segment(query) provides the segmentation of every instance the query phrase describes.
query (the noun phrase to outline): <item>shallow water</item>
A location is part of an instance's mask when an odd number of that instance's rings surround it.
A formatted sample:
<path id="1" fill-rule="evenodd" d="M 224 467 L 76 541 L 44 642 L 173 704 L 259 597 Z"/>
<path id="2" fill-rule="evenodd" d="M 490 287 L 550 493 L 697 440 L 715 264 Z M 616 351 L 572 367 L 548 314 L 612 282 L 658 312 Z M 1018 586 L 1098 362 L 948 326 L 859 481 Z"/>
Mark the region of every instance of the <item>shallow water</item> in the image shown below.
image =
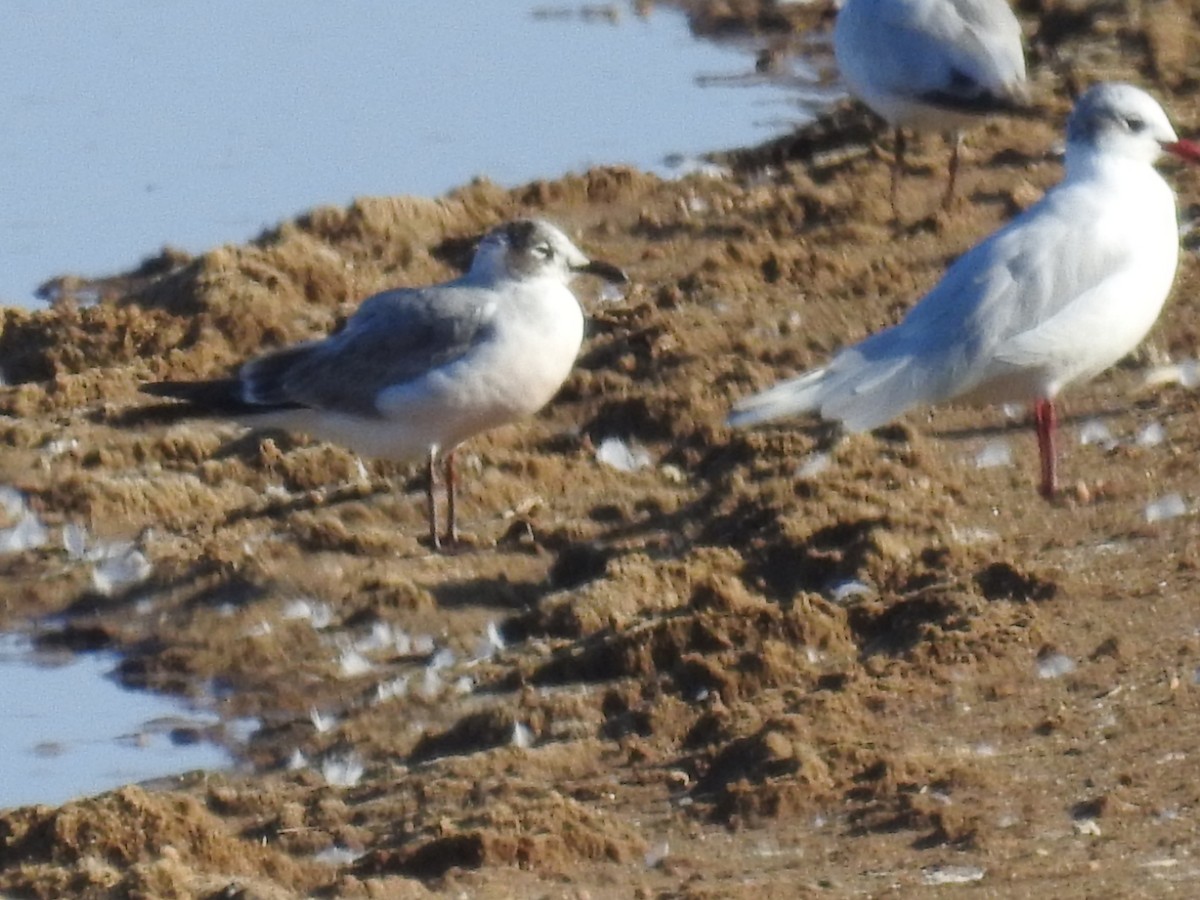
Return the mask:
<path id="1" fill-rule="evenodd" d="M 0 808 L 37 803 L 54 804 L 128 784 L 190 770 L 228 767 L 233 761 L 225 750 L 203 737 L 206 730 L 219 725 L 216 716 L 191 710 L 179 701 L 146 692 L 125 690 L 108 676 L 118 661 L 113 654 L 95 653 L 54 657 L 33 653 L 24 637 L 0 635 L 0 758 L 5 762 L 0 777 Z"/>
<path id="2" fill-rule="evenodd" d="M 75 6 L 22 2 L 7 5 L 7 28 L 0 30 L 0 206 L 0 300 L 29 304 L 36 286 L 56 274 L 103 275 L 126 269 L 166 244 L 194 252 L 256 235 L 263 228 L 319 204 L 345 204 L 357 195 L 438 194 L 481 174 L 506 185 L 608 162 L 658 168 L 668 154 L 689 155 L 765 139 L 789 121 L 803 118 L 780 87 L 743 76 L 754 68 L 749 51 L 692 39 L 682 14 L 658 9 L 641 19 L 625 4 L 615 3 L 616 21 L 582 15 L 577 5 L 537 9 L 521 0 L 480 0 L 452 5 L 363 0 L 348 5 L 323 2 L 164 4 L 155 0 L 106 0 Z"/>

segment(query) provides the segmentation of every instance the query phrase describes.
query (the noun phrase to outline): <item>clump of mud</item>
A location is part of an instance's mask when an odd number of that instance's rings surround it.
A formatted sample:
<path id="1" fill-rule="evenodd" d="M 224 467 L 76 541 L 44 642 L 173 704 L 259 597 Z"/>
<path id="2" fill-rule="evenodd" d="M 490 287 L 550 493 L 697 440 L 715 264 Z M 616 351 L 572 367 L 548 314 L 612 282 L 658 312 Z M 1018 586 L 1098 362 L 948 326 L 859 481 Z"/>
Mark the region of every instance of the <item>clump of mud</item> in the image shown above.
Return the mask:
<path id="1" fill-rule="evenodd" d="M 953 878 L 1032 890 L 1141 892 L 1191 838 L 1196 791 L 1178 769 L 1195 746 L 1196 590 L 1197 398 L 1187 387 L 1143 388 L 1148 360 L 1196 356 L 1196 265 L 1186 254 L 1172 301 L 1143 353 L 1066 398 L 1078 421 L 1100 418 L 1114 440 L 1067 447 L 1064 468 L 1078 487 L 1059 505 L 1036 497 L 1033 438 L 996 410 L 924 410 L 874 434 L 838 440 L 812 422 L 735 434 L 721 424 L 731 402 L 899 318 L 955 257 L 1062 175 L 1054 150 L 1073 89 L 1102 76 L 1154 83 L 1185 133 L 1197 118 L 1191 12 L 1164 2 L 1136 8 L 1044 4 L 1026 17 L 1041 119 L 987 125 L 970 135 L 959 205 L 938 211 L 945 147 L 932 138 L 913 154 L 897 224 L 890 219 L 886 146 L 871 120 L 850 108 L 782 142 L 723 155 L 729 174 L 668 181 L 619 167 L 506 190 L 481 180 L 437 201 L 384 197 L 312 212 L 247 244 L 189 258 L 172 254 L 102 285 L 63 285 L 52 309 L 3 312 L 0 481 L 18 487 L 51 536 L 43 546 L 0 555 L 5 627 L 42 620 L 41 641 L 124 653 L 118 677 L 131 686 L 179 693 L 262 726 L 235 749 L 245 770 L 0 814 L 0 890 L 23 896 L 421 896 L 430 890 L 503 897 L 579 891 L 660 896 L 826 893 L 919 892 Z M 142 381 L 220 375 L 251 353 L 332 330 L 371 291 L 450 278 L 465 266 L 475 240 L 496 222 L 531 213 L 560 222 L 586 250 L 626 266 L 634 282 L 622 298 L 604 301 L 578 285 L 592 324 L 578 367 L 554 403 L 531 421 L 472 440 L 461 452 L 468 549 L 441 556 L 426 551 L 420 470 L 367 460 L 296 435 L 246 435 L 233 425 L 164 425 L 143 407 Z M 690 4 L 698 31 L 770 31 L 785 46 L 821 15 L 798 4 Z M 91 562 L 61 545 L 67 525 L 96 542 L 127 541 L 148 563 L 138 577 L 99 590 Z M 622 441 L 638 464 L 614 468 L 597 457 L 605 440 Z M 1148 522 L 1147 505 L 1175 493 L 1184 514 Z M 1194 172 L 1169 172 L 1187 210 L 1200 184 Z M 983 450 L 1000 440 L 1012 451 L 1010 464 L 981 466 Z M 1161 425 L 1167 440 L 1138 440 L 1148 425 Z"/>

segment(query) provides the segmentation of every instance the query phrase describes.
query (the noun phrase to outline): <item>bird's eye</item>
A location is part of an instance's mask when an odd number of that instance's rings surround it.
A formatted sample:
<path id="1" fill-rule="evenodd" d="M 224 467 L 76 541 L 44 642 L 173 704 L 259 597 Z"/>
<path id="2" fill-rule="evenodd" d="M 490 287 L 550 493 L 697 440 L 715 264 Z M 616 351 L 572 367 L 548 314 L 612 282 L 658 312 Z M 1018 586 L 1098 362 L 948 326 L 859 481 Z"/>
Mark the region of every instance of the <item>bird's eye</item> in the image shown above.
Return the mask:
<path id="1" fill-rule="evenodd" d="M 1147 123 L 1140 117 L 1131 115 L 1124 118 L 1124 124 L 1131 132 L 1136 134 L 1145 130 Z"/>
<path id="2" fill-rule="evenodd" d="M 547 243 L 540 243 L 532 246 L 532 252 L 541 259 L 549 259 L 553 257 L 554 253 L 553 248 Z"/>

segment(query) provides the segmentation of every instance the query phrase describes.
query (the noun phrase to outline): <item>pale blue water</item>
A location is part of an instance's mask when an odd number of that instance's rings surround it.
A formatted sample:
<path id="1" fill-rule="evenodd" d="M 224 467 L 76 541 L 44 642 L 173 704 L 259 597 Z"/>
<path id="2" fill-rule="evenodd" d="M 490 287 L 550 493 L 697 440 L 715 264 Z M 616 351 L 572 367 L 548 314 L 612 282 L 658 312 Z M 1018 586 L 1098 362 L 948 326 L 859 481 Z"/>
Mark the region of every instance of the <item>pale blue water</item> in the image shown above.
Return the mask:
<path id="1" fill-rule="evenodd" d="M 697 79 L 751 71 L 749 52 L 692 39 L 681 14 L 659 9 L 643 20 L 620 2 L 618 24 L 584 20 L 575 4 L 563 4 L 564 15 L 537 17 L 526 0 L 293 0 L 289 2 L 110 0 L 74 4 L 0 0 L 0 266 L 0 302 L 29 303 L 35 286 L 56 274 L 105 275 L 128 268 L 167 243 L 193 252 L 250 238 L 266 227 L 316 205 L 348 203 L 355 195 L 439 194 L 480 174 L 508 186 L 606 162 L 657 168 L 669 153 L 695 154 L 765 139 L 773 133 L 764 122 L 797 117 L 778 86 L 700 87 Z"/>
<path id="2" fill-rule="evenodd" d="M 171 733 L 177 726 L 192 731 L 217 724 L 216 716 L 186 709 L 179 700 L 146 692 L 125 690 L 107 676 L 118 662 L 114 655 L 94 653 L 61 658 L 54 662 L 32 655 L 25 640 L 11 635 L 0 637 L 0 796 L 0 808 L 39 803 L 56 805 L 79 796 L 187 770 L 223 768 L 232 764 L 228 752 L 208 741 L 179 745 L 172 740 Z"/>

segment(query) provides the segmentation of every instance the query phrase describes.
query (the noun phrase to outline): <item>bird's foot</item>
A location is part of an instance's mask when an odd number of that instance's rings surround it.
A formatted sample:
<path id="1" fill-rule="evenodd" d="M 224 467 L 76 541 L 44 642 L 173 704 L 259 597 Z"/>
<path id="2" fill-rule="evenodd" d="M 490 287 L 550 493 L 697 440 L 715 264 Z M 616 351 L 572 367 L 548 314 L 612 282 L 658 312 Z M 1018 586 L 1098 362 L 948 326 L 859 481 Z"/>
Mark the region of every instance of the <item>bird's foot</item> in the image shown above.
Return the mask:
<path id="1" fill-rule="evenodd" d="M 1114 496 L 1113 485 L 1105 480 L 1099 480 L 1089 483 L 1081 478 L 1064 487 L 1056 485 L 1049 492 L 1046 485 L 1040 486 L 1039 492 L 1044 499 L 1056 506 L 1073 508 L 1092 505 Z"/>
<path id="2" fill-rule="evenodd" d="M 421 539 L 421 543 L 440 554 L 449 556 L 472 552 L 483 546 L 483 541 L 474 534 L 457 531 L 438 536 L 427 536 Z"/>

